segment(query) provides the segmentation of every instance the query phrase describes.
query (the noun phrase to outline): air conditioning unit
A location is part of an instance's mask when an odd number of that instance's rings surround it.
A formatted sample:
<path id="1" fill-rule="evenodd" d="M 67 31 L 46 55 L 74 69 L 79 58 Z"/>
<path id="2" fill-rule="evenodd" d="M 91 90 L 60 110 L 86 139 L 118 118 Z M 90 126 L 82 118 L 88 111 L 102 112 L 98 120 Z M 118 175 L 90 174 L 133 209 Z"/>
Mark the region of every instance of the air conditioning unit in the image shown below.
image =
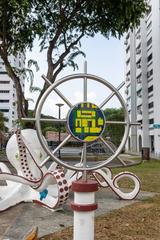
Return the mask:
<path id="1" fill-rule="evenodd" d="M 136 54 L 140 54 L 141 52 L 141 50 L 140 49 L 136 49 Z"/>
<path id="2" fill-rule="evenodd" d="M 139 109 L 137 111 L 138 114 L 142 115 L 142 111 L 143 110 Z"/>
<path id="3" fill-rule="evenodd" d="M 141 37 L 141 35 L 139 33 L 136 37 L 136 39 L 140 39 Z"/>
<path id="4" fill-rule="evenodd" d="M 128 96 L 129 90 L 128 92 L 128 87 L 125 91 L 125 92 Z"/>
<path id="5" fill-rule="evenodd" d="M 137 65 L 137 68 L 141 68 L 141 64 L 139 62 Z"/>
<path id="6" fill-rule="evenodd" d="M 147 78 L 149 78 L 151 76 L 150 72 L 151 71 L 147 72 Z"/>
<path id="7" fill-rule="evenodd" d="M 142 82 L 141 79 L 137 79 L 137 83 L 141 83 Z"/>
<path id="8" fill-rule="evenodd" d="M 128 41 L 126 39 L 124 42 L 125 45 L 128 45 Z"/>

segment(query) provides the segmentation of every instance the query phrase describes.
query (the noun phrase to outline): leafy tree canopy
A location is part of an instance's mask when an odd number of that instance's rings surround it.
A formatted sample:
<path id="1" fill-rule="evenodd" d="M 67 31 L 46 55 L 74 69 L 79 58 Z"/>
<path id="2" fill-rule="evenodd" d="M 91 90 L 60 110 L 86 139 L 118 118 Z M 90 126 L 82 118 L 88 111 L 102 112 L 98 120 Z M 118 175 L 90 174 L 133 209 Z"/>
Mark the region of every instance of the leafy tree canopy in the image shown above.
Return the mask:
<path id="1" fill-rule="evenodd" d="M 115 125 L 111 124 L 107 126 L 106 127 L 104 135 L 108 137 L 110 137 L 111 141 L 117 146 L 120 144 L 124 133 L 124 126 L 122 125 Z M 111 121 L 124 121 L 124 112 L 123 108 L 115 109 L 117 108 L 108 108 L 104 110 L 104 113 L 106 117 L 106 120 Z"/>
<path id="2" fill-rule="evenodd" d="M 119 37 L 130 28 L 135 27 L 139 22 L 139 20 L 147 10 L 148 8 L 145 0 L 119 0 L 94 0 L 90 1 L 86 0 L 0 0 L 0 55 L 3 60 L 9 75 L 12 79 L 14 81 L 19 101 L 18 102 L 18 113 L 19 117 L 26 116 L 28 105 L 20 85 L 20 77 L 10 64 L 8 57 L 11 53 L 15 55 L 19 52 L 25 52 L 26 48 L 32 49 L 34 38 L 39 37 L 41 50 L 47 49 L 47 63 L 48 61 L 47 78 L 52 82 L 54 82 L 58 74 L 64 67 L 69 66 L 76 68 L 75 58 L 80 54 L 84 56 L 86 55 L 80 50 L 80 41 L 84 35 L 94 37 L 95 34 L 99 33 L 108 38 L 111 36 L 115 37 Z M 40 94 L 39 99 L 47 87 L 47 85 L 45 84 Z"/>

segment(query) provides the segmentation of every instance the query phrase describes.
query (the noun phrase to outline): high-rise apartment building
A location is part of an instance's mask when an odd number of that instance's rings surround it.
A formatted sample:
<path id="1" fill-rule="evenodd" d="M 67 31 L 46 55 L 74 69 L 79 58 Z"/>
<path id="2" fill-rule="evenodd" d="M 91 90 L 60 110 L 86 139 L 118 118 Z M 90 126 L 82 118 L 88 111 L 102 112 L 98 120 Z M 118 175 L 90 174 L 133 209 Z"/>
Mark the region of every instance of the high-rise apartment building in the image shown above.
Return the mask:
<path id="1" fill-rule="evenodd" d="M 143 147 L 143 151 L 149 151 L 155 156 L 160 157 L 160 0 L 151 0 L 147 2 L 149 2 L 150 6 L 150 10 L 143 19 L 141 19 L 140 25 L 132 31 L 130 30 L 126 35 L 125 41 L 126 59 L 126 100 L 129 113 L 131 121 L 133 122 L 137 121 L 143 125 L 136 127 L 134 126 L 131 128 L 129 138 L 126 146 L 127 150 L 134 152 L 141 152 Z"/>
<path id="2" fill-rule="evenodd" d="M 5 124 L 9 131 L 13 131 L 16 126 L 17 114 L 17 103 L 16 90 L 13 82 L 8 75 L 6 71 L 5 66 L 1 58 L 0 59 L 0 111 L 3 112 L 4 116 L 7 118 L 7 122 Z M 12 56 L 9 57 L 9 60 L 11 64 L 13 67 L 21 69 L 24 68 L 25 62 L 25 55 L 20 53 L 16 57 Z M 21 85 L 24 92 L 24 78 L 22 77 L 21 81 Z"/>

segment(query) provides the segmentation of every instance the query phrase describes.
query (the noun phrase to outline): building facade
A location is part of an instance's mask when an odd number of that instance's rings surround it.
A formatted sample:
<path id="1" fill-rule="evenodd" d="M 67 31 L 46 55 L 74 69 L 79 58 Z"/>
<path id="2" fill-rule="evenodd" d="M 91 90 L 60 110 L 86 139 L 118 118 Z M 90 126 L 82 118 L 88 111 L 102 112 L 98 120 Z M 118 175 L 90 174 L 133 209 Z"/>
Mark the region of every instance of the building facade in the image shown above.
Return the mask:
<path id="1" fill-rule="evenodd" d="M 16 90 L 13 82 L 8 75 L 6 71 L 5 66 L 1 58 L 0 59 L 0 111 L 3 112 L 3 113 L 7 120 L 5 123 L 5 124 L 9 131 L 11 131 L 15 130 L 16 126 L 17 114 L 17 103 Z M 25 55 L 23 54 L 18 54 L 16 57 L 12 56 L 9 57 L 9 60 L 12 66 L 16 68 L 20 69 L 24 68 L 25 62 Z M 21 80 L 21 85 L 24 92 L 24 77 L 22 77 Z"/>
<path id="2" fill-rule="evenodd" d="M 142 125 L 137 127 L 133 126 L 131 128 L 128 141 L 126 147 L 127 150 L 133 152 L 140 152 L 144 149 L 148 149 L 148 151 L 156 157 L 160 157 L 160 0 L 150 0 L 149 2 L 150 6 L 150 10 L 143 19 L 141 19 L 140 25 L 132 31 L 130 30 L 126 35 L 125 41 L 126 59 L 126 87 L 125 91 L 126 101 L 131 122 L 137 121 Z"/>

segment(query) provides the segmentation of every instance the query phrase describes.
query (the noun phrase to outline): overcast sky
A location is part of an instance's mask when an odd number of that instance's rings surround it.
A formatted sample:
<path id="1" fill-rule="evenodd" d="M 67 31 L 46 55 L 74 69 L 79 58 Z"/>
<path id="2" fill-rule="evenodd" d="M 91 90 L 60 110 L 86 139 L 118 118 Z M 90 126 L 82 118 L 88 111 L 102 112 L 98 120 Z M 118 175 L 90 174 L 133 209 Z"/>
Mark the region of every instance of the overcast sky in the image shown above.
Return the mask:
<path id="1" fill-rule="evenodd" d="M 83 39 L 82 44 L 82 49 L 86 54 L 86 59 L 80 57 L 76 60 L 79 66 L 79 70 L 74 71 L 70 68 L 63 71 L 59 76 L 59 78 L 67 75 L 76 73 L 80 72 L 84 72 L 84 61 L 87 60 L 87 71 L 88 73 L 96 75 L 105 79 L 111 83 L 116 87 L 124 80 L 124 48 L 123 39 L 119 40 L 114 38 L 108 40 L 103 37 L 99 35 L 93 38 L 87 38 Z M 31 52 L 27 52 L 27 59 L 36 59 L 40 68 L 39 72 L 34 72 L 35 78 L 34 82 L 34 86 L 39 86 L 40 88 L 43 84 L 43 80 L 41 77 L 42 74 L 46 74 L 47 70 L 46 59 L 46 52 L 40 53 L 39 52 L 38 42 L 35 42 L 34 50 Z M 78 84 L 82 84 L 78 82 L 70 83 L 71 87 L 67 84 L 64 88 L 62 87 L 63 94 L 70 98 L 73 104 L 74 103 L 81 101 L 81 97 L 82 93 L 81 89 Z M 88 97 L 90 101 L 97 104 L 101 102 L 105 96 L 107 98 L 107 91 L 103 92 L 103 88 L 92 82 L 89 87 Z M 58 111 L 57 107 L 55 107 L 55 103 L 63 101 L 55 94 L 53 94 L 45 105 L 44 110 L 44 114 L 50 114 L 57 117 Z M 31 98 L 36 102 L 37 94 L 29 93 L 28 89 L 29 83 L 26 83 L 26 97 Z M 107 107 L 119 107 L 117 101 L 113 98 Z M 64 106 L 62 109 L 62 118 L 68 110 L 68 108 Z M 30 108 L 33 109 L 34 103 L 30 101 Z M 121 92 L 123 95 L 123 90 Z"/>

